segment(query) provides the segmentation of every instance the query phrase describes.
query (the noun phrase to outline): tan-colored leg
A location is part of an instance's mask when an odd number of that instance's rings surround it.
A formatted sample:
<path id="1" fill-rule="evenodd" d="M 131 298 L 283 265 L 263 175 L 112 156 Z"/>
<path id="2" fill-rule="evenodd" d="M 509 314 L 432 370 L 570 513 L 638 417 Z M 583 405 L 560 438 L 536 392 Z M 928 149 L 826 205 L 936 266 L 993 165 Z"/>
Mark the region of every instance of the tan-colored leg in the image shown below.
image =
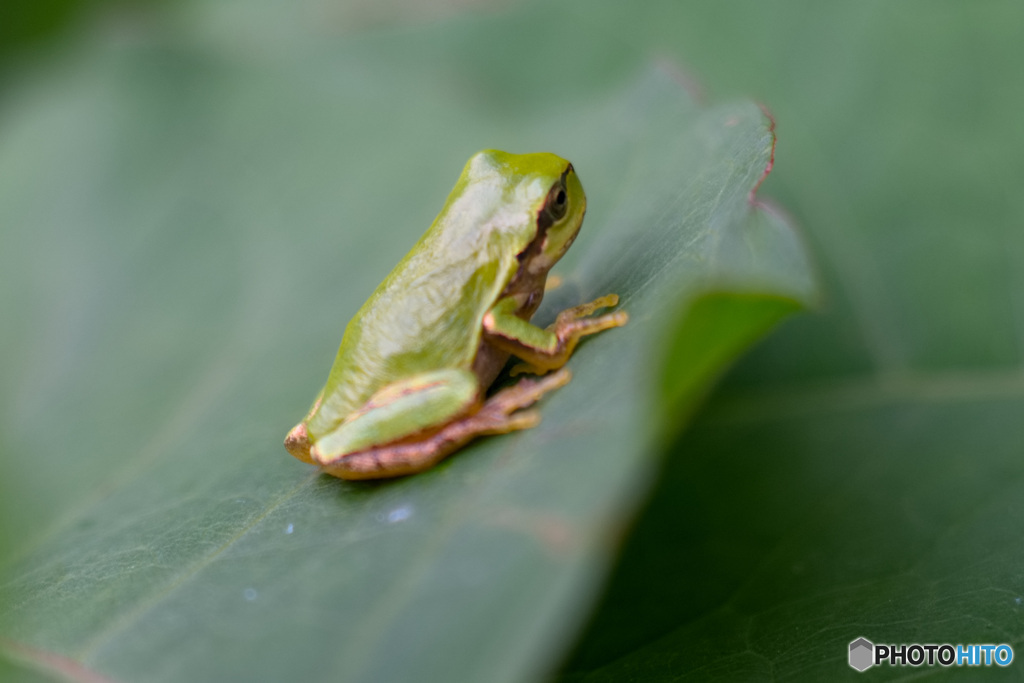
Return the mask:
<path id="1" fill-rule="evenodd" d="M 559 341 L 558 349 L 554 354 L 548 355 L 526 348 L 511 351 L 525 361 L 511 368 L 511 376 L 523 373 L 543 374 L 565 364 L 582 338 L 605 330 L 625 325 L 628 321 L 628 314 L 623 310 L 592 318 L 585 317 L 600 309 L 617 305 L 619 298 L 617 294 L 610 294 L 584 304 L 562 311 L 548 330 L 556 335 Z"/>
<path id="2" fill-rule="evenodd" d="M 504 433 L 534 427 L 540 422 L 540 415 L 535 411 L 523 411 L 542 397 L 545 393 L 565 385 L 572 377 L 567 369 L 563 369 L 540 380 L 525 379 L 513 386 L 502 390 L 485 402 L 478 411 L 446 425 L 437 432 L 415 440 L 407 440 L 345 455 L 333 462 L 322 464 L 324 472 L 340 478 L 352 480 L 373 479 L 401 476 L 426 470 L 471 440 L 479 436 Z"/>

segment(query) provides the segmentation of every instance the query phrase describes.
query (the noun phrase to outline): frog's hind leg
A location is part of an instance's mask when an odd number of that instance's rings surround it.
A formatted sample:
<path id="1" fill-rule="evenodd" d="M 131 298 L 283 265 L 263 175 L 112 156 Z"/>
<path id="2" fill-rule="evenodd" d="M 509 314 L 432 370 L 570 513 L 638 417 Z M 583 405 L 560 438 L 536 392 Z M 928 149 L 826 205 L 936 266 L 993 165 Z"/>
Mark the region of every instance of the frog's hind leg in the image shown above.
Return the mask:
<path id="1" fill-rule="evenodd" d="M 529 407 L 549 391 L 565 385 L 572 375 L 564 368 L 542 379 L 526 379 L 497 393 L 483 404 L 477 411 L 448 423 L 432 434 L 421 434 L 408 439 L 347 454 L 331 462 L 323 462 L 324 471 L 342 479 L 374 479 L 412 474 L 429 468 L 471 440 L 479 436 L 504 433 L 534 427 L 541 421 L 536 411 L 522 409 Z"/>
<path id="2" fill-rule="evenodd" d="M 415 436 L 448 423 L 475 410 L 481 400 L 479 387 L 475 375 L 468 371 L 459 369 L 445 369 L 420 373 L 386 385 L 377 391 L 361 406 L 349 414 L 332 431 L 315 435 L 309 456 L 317 464 L 326 466 L 350 454 Z"/>

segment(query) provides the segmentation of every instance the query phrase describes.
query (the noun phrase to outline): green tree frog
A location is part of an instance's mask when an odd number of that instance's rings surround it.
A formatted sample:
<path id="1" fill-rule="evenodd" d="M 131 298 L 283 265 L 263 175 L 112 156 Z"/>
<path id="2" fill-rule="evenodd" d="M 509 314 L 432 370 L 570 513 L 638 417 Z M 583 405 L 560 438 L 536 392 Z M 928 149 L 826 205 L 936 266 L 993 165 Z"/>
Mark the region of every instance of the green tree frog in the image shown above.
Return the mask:
<path id="1" fill-rule="evenodd" d="M 369 479 L 407 475 L 427 469 L 475 437 L 533 427 L 540 421 L 536 410 L 525 410 L 547 392 L 569 382 L 569 371 L 563 367 L 582 337 L 625 324 L 629 316 L 621 310 L 593 317 L 594 312 L 618 304 L 615 293 L 562 312 L 546 330 L 529 322 L 543 298 L 548 272 L 572 244 L 582 224 L 586 206 L 585 194 L 571 163 L 551 153 L 515 154 L 485 149 L 469 160 L 435 221 L 348 323 L 327 382 L 306 417 L 288 433 L 284 445 L 293 456 L 342 479 Z M 486 392 L 512 354 L 524 362 L 512 370 L 548 376 L 525 379 L 486 398 Z"/>

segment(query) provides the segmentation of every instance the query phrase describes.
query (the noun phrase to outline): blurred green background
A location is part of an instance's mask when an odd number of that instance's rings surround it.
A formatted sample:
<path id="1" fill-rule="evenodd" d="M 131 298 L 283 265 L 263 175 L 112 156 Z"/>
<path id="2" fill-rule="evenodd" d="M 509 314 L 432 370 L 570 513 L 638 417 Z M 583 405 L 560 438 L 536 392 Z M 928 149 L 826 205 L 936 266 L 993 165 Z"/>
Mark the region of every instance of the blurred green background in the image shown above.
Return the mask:
<path id="1" fill-rule="evenodd" d="M 749 96 L 773 113 L 778 137 L 774 169 L 759 191 L 797 224 L 816 262 L 825 295 L 821 308 L 788 321 L 725 376 L 684 434 L 668 446 L 652 497 L 624 539 L 610 578 L 586 625 L 553 674 L 548 660 L 522 670 L 564 681 L 748 680 L 823 680 L 857 675 L 846 664 L 846 644 L 861 635 L 876 642 L 1009 643 L 1018 649 L 1024 639 L 1024 461 L 1024 290 L 1024 205 L 1018 195 L 1024 175 L 1024 5 L 1018 2 L 771 3 L 553 2 L 552 24 L 537 28 L 538 41 L 560 41 L 567 62 L 602 45 L 605 62 L 592 67 L 594 84 L 553 83 L 551 92 L 615 81 L 632 62 L 666 63 L 712 102 Z M 243 61 L 254 54 L 271 64 L 336 40 L 370 40 L 387 31 L 414 41 L 419 26 L 448 25 L 454 35 L 478 17 L 521 22 L 520 3 L 422 3 L 246 2 L 74 3 L 7 2 L 0 11 L 0 116 L 24 105 L 35 79 L 65 67 L 97 43 L 207 41 Z M 518 90 L 536 81 L 513 60 L 451 67 L 453 93 L 464 70 L 477 70 L 494 83 L 487 109 L 516 111 Z M 889 681 L 916 671 L 885 668 L 870 674 Z M 163 57 L 188 70 L 187 56 L 170 49 Z M 1019 678 L 1019 663 L 991 674 Z M 592 41 L 589 51 L 576 52 L 580 35 Z"/>

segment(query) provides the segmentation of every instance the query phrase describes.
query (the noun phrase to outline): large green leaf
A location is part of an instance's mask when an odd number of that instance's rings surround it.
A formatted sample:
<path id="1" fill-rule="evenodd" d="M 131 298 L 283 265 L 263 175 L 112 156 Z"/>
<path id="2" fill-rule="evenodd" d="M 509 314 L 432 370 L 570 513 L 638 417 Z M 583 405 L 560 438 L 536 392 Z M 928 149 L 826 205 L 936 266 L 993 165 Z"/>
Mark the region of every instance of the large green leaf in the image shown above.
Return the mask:
<path id="1" fill-rule="evenodd" d="M 1010 643 L 1020 657 L 1024 634 L 1024 513 L 1024 383 L 1021 379 L 1021 281 L 1024 215 L 1021 202 L 1024 90 L 1018 67 L 1024 60 L 1024 6 L 1007 1 L 968 6 L 953 3 L 749 3 L 652 3 L 626 21 L 618 4 L 579 6 L 637 42 L 685 57 L 719 91 L 759 92 L 780 118 L 779 164 L 765 186 L 795 214 L 821 258 L 828 302 L 822 314 L 794 319 L 742 362 L 676 446 L 654 498 L 627 544 L 602 605 L 569 663 L 564 681 L 786 680 L 807 681 L 858 679 L 846 662 L 847 643 L 861 636 L 880 643 Z M 943 669 L 880 668 L 863 675 L 888 680 L 943 675 Z M 959 674 L 1020 679 L 1020 663 L 1003 670 L 960 670 Z"/>
<path id="2" fill-rule="evenodd" d="M 522 680 L 547 668 L 565 649 L 603 576 L 615 543 L 656 471 L 657 445 L 674 432 L 710 380 L 756 336 L 814 294 L 803 250 L 783 218 L 750 202 L 753 190 L 768 168 L 775 140 L 768 118 L 750 102 L 699 107 L 671 71 L 581 29 L 573 15 L 540 5 L 519 12 L 332 40 L 248 42 L 216 33 L 232 22 L 80 47 L 42 79 L 13 93 L 0 119 L 0 221 L 4 226 L 2 303 L 9 325 L 0 336 L 4 458 L 20 493 L 13 523 L 18 539 L 0 584 L 0 641 L 12 656 L 52 671 L 57 661 L 119 680 Z M 615 290 L 632 321 L 583 345 L 572 360 L 573 382 L 541 404 L 545 422 L 534 430 L 479 442 L 427 474 L 387 483 L 345 483 L 318 474 L 285 454 L 280 441 L 322 383 L 345 322 L 430 221 L 468 155 L 485 147 L 556 150 L 574 162 L 591 199 L 584 232 L 562 269 L 570 283 L 550 296 L 541 318 L 567 304 Z"/>

